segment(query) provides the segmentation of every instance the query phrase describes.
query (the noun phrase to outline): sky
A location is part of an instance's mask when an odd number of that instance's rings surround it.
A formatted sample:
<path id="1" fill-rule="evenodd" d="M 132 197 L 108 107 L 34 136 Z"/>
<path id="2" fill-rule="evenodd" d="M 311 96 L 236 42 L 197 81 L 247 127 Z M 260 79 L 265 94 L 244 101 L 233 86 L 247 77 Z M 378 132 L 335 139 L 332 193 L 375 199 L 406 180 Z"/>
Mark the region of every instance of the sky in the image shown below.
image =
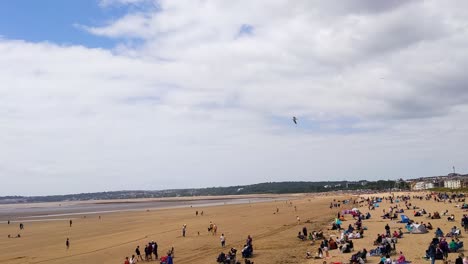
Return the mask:
<path id="1" fill-rule="evenodd" d="M 276 181 L 366 180 L 409 178 L 449 174 L 454 166 L 457 172 L 468 173 L 468 74 L 468 1 L 330 0 L 187 1 L 171 0 L 52 0 L 36 1 L 16 0 L 0 2 L 0 174 L 1 186 L 0 195 L 42 195 L 121 190 L 147 190 L 238 185 Z M 293 123 L 292 116 L 297 116 L 298 124 Z"/>

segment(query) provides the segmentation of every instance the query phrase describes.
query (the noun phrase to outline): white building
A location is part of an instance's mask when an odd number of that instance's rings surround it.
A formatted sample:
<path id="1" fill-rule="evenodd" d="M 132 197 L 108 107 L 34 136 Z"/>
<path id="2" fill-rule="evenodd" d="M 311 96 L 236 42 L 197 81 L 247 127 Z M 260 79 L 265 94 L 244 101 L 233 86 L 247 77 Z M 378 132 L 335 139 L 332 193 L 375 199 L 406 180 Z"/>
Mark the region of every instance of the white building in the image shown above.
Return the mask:
<path id="1" fill-rule="evenodd" d="M 415 190 L 424 190 L 425 188 L 425 184 L 427 183 L 420 181 L 422 182 L 417 182 L 414 184 L 412 189 Z"/>
<path id="2" fill-rule="evenodd" d="M 412 186 L 412 190 L 425 190 L 435 188 L 434 183 L 430 182 L 420 181 L 421 182 L 417 182 Z"/>
<path id="3" fill-rule="evenodd" d="M 445 180 L 444 183 L 444 187 L 447 188 L 453 189 L 457 189 L 461 188 L 461 180 L 459 179 L 454 179 L 450 180 Z"/>
<path id="4" fill-rule="evenodd" d="M 430 189 L 435 188 L 434 183 L 430 182 L 426 182 L 425 185 L 425 189 Z"/>

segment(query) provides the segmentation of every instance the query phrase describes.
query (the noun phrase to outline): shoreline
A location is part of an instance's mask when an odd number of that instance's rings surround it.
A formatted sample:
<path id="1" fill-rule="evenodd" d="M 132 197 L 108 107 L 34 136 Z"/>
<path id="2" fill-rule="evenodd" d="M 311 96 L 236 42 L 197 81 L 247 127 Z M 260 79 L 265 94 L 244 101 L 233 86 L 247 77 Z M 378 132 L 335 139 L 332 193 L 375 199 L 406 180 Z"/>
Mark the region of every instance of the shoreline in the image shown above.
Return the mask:
<path id="1" fill-rule="evenodd" d="M 126 212 L 136 212 L 140 211 L 185 208 L 193 208 L 208 207 L 232 204 L 243 204 L 263 202 L 282 201 L 296 199 L 301 196 L 280 195 L 276 196 L 268 195 L 255 196 L 249 195 L 250 196 L 234 197 L 230 196 L 226 197 L 221 196 L 205 198 L 201 197 L 194 199 L 135 199 L 124 201 L 97 201 L 89 201 L 65 204 L 65 205 L 55 203 L 43 203 L 42 206 L 28 206 L 24 204 L 20 207 L 11 206 L 0 208 L 0 224 L 4 224 L 9 220 L 12 222 L 32 222 L 27 219 L 42 219 L 47 222 L 47 218 L 53 218 L 62 217 L 66 219 L 71 216 L 78 216 L 104 214 Z"/>

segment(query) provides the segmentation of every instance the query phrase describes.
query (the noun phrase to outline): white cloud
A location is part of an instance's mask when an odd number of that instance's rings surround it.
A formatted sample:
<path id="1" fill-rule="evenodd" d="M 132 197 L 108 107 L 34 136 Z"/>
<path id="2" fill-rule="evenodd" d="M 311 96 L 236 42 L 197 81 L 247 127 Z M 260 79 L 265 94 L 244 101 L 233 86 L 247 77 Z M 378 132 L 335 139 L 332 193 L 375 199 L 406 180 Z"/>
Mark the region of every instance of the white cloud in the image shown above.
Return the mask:
<path id="1" fill-rule="evenodd" d="M 124 189 L 151 189 L 238 184 L 278 180 L 367 179 L 421 176 L 444 173 L 453 165 L 465 170 L 463 157 L 467 157 L 466 145 L 468 101 L 467 77 L 464 73 L 468 60 L 464 50 L 468 43 L 467 25 L 468 9 L 436 1 L 358 1 L 345 6 L 339 1 L 170 1 L 153 2 L 157 8 L 133 11 L 101 27 L 90 25 L 80 26 L 92 34 L 122 40 L 114 50 L 92 49 L 81 46 L 61 46 L 51 43 L 31 43 L 0 38 L 0 148 L 0 173 L 7 176 L 3 183 L 8 193 L 60 193 Z M 239 32 L 244 25 L 252 26 L 252 33 L 240 36 Z M 126 4 L 130 1 L 102 1 L 100 5 Z M 28 180 L 32 187 L 19 187 L 17 179 Z M 291 115 L 299 116 L 299 127 L 292 126 Z"/>

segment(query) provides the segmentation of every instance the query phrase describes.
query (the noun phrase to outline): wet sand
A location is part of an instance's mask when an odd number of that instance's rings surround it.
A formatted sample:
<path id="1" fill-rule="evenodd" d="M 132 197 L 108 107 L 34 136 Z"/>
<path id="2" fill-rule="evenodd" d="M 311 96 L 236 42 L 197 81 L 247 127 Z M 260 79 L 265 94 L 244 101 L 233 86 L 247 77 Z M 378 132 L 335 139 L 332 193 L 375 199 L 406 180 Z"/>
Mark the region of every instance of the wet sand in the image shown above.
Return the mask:
<path id="1" fill-rule="evenodd" d="M 221 205 L 228 204 L 240 204 L 272 201 L 290 199 L 295 197 L 291 195 L 278 195 L 274 196 L 268 195 L 245 195 L 241 196 L 224 196 L 202 197 L 161 198 L 149 199 L 110 200 L 92 201 L 86 201 L 43 203 L 19 204 L 8 204 L 0 205 L 0 224 L 10 220 L 14 222 L 40 221 L 40 219 L 77 217 L 85 215 L 112 213 L 118 212 L 131 211 L 151 210 L 167 208 L 200 207 Z"/>
<path id="2" fill-rule="evenodd" d="M 306 220 L 312 221 L 307 226 L 309 230 L 318 229 L 331 221 L 336 211 L 328 208 L 332 197 L 299 195 L 293 197 L 292 205 L 284 201 L 236 204 L 219 205 L 150 210 L 142 210 L 118 212 L 103 214 L 100 220 L 97 214 L 74 216 L 73 226 L 69 228 L 68 217 L 61 221 L 31 222 L 25 224 L 25 229 L 20 231 L 17 224 L 0 224 L 0 263 L 124 263 L 124 256 L 131 256 L 136 246 L 144 247 L 145 243 L 153 240 L 158 242 L 160 255 L 164 254 L 171 246 L 175 248 L 175 263 L 214 263 L 218 254 L 222 251 L 226 252 L 231 247 L 235 247 L 239 250 L 238 257 L 247 235 L 251 235 L 253 239 L 255 263 L 305 263 L 304 253 L 311 248 L 307 243 L 300 243 L 296 236 Z M 218 234 L 214 236 L 207 231 L 210 220 L 218 226 Z M 226 237 L 226 248 L 222 250 L 219 239 L 222 232 Z M 187 224 L 187 236 L 183 237 L 181 232 L 183 224 Z M 70 238 L 71 247 L 67 250 L 65 245 L 66 237 Z M 13 236 L 21 233 L 21 238 L 7 238 L 8 233 Z M 205 212 L 203 216 L 194 215 L 196 210 Z M 297 225 L 296 216 L 301 218 L 302 223 Z M 278 206 L 279 214 L 275 213 Z M 296 212 L 294 206 L 298 207 Z"/>

